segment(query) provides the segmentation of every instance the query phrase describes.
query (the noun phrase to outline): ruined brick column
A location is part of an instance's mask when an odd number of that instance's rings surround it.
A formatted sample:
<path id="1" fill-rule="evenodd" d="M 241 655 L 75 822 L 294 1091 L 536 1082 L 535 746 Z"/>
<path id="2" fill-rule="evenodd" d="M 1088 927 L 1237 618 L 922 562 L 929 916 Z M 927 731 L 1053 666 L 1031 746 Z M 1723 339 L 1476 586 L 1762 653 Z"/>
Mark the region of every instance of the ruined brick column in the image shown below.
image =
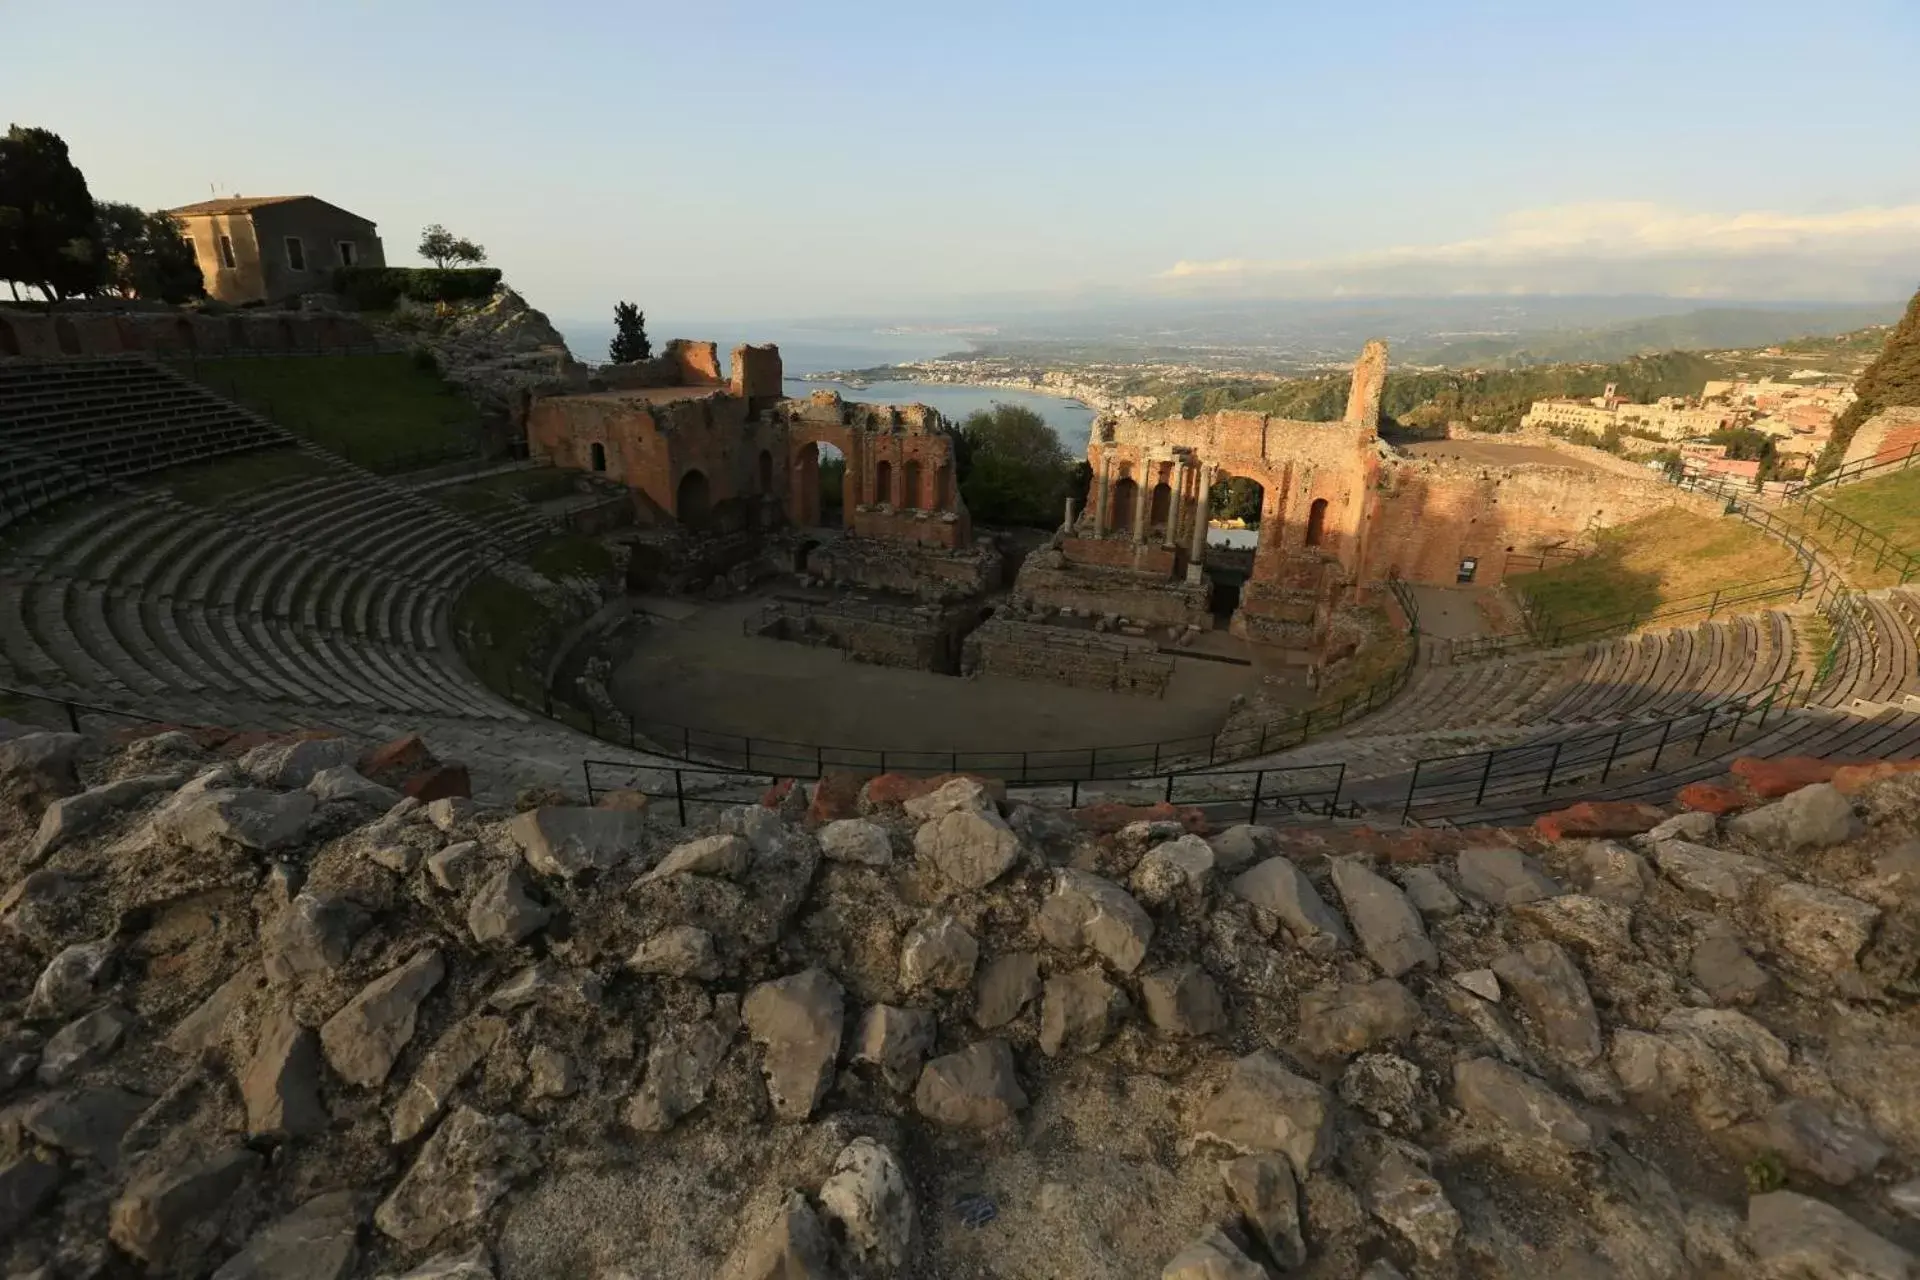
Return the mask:
<path id="1" fill-rule="evenodd" d="M 1109 530 L 1111 513 L 1110 508 L 1110 481 L 1112 466 L 1111 459 L 1103 455 L 1101 461 L 1101 470 L 1099 479 L 1096 512 L 1095 537 L 1105 537 Z"/>
<path id="2" fill-rule="evenodd" d="M 1176 461 L 1173 479 L 1170 489 L 1169 509 L 1163 542 L 1163 546 L 1170 551 L 1178 546 L 1178 532 L 1183 493 L 1186 484 L 1188 467 L 1184 461 Z"/>
<path id="3" fill-rule="evenodd" d="M 1203 579 L 1204 559 L 1209 517 L 1211 485 L 1208 468 L 1203 465 L 1198 468 L 1198 481 L 1199 487 L 1195 510 L 1195 521 L 1191 537 L 1190 560 L 1187 572 L 1188 583 L 1198 585 Z"/>
<path id="4" fill-rule="evenodd" d="M 1133 542 L 1137 546 L 1143 546 L 1147 543 L 1153 487 L 1152 480 L 1152 463 L 1143 462 L 1140 474 L 1136 481 L 1135 488 Z"/>
<path id="5" fill-rule="evenodd" d="M 1074 522 L 1075 515 L 1074 506 L 1074 500 L 1070 494 L 1065 500 L 1063 524 L 1061 528 L 1063 532 L 1071 532 Z"/>

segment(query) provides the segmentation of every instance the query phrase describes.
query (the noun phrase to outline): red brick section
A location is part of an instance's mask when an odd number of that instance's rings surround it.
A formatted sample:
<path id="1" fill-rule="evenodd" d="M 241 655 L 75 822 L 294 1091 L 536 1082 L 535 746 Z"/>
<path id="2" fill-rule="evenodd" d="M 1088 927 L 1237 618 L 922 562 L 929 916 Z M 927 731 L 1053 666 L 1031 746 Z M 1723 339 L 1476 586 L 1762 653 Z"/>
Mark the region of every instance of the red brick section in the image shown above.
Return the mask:
<path id="1" fill-rule="evenodd" d="M 408 734 L 365 752 L 359 762 L 359 772 L 364 776 L 390 785 L 431 769 L 438 762 L 419 734 Z"/>
<path id="2" fill-rule="evenodd" d="M 1730 769 L 1758 798 L 1771 799 L 1784 796 L 1807 785 L 1830 781 L 1835 771 L 1846 762 L 1799 756 L 1768 758 L 1742 757 L 1734 761 Z"/>
<path id="3" fill-rule="evenodd" d="M 1912 772 L 1920 772 L 1920 760 L 1902 760 L 1843 765 L 1835 769 L 1830 780 L 1835 787 L 1844 794 L 1853 795 L 1872 783 L 1891 777 Z"/>
<path id="4" fill-rule="evenodd" d="M 832 821 L 858 816 L 861 791 L 867 780 L 867 775 L 845 772 L 828 772 L 816 783 L 806 817 L 808 827 L 816 827 Z"/>
<path id="5" fill-rule="evenodd" d="M 468 771 L 463 764 L 442 764 L 407 779 L 402 788 L 404 794 L 425 803 L 444 798 L 471 798 L 471 784 Z"/>
<path id="6" fill-rule="evenodd" d="M 651 800 L 644 793 L 634 790 L 621 788 L 608 791 L 599 795 L 594 807 L 604 810 L 643 812 L 648 809 Z"/>
<path id="7" fill-rule="evenodd" d="M 990 793 L 998 804 L 1004 807 L 1007 801 L 1005 780 L 967 773 L 949 773 L 923 777 L 891 772 L 875 776 L 866 781 L 859 795 L 860 811 L 869 813 L 880 809 L 904 805 L 906 801 L 931 793 L 955 778 L 968 778 L 978 783 Z"/>
<path id="8" fill-rule="evenodd" d="M 792 778 L 780 778 L 764 791 L 759 802 L 762 807 L 773 809 L 779 809 L 798 782 Z"/>
<path id="9" fill-rule="evenodd" d="M 1746 794 L 1734 788 L 1710 782 L 1694 782 L 1683 787 L 1676 793 L 1676 802 L 1685 809 L 1719 815 L 1735 812 L 1748 806 L 1752 801 Z"/>
<path id="10" fill-rule="evenodd" d="M 1129 805 L 1113 801 L 1072 810 L 1071 816 L 1081 827 L 1097 834 L 1111 834 L 1132 823 L 1144 821 L 1177 821 L 1190 833 L 1204 835 L 1210 832 L 1210 823 L 1203 811 L 1193 807 L 1177 807 L 1165 802 L 1148 805 Z"/>
<path id="11" fill-rule="evenodd" d="M 1596 801 L 1577 803 L 1563 810 L 1541 816 L 1534 824 L 1535 830 L 1548 839 L 1601 838 L 1641 834 L 1664 821 L 1667 815 L 1655 806 L 1630 801 Z"/>

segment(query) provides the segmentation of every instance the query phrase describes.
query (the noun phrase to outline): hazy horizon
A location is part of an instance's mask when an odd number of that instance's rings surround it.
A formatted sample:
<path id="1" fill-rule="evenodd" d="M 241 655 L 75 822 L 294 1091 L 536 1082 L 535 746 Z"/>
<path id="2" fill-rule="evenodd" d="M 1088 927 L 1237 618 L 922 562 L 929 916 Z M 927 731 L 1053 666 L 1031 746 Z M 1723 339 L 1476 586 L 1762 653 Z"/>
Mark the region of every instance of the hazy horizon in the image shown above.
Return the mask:
<path id="1" fill-rule="evenodd" d="M 546 7 L 426 0 L 400 5 L 284 0 L 248 23 L 194 22 L 126 0 L 85 6 L 10 4 L 8 120 L 59 131 L 99 197 L 167 208 L 218 194 L 312 193 L 377 221 L 392 263 L 410 263 L 421 226 L 437 221 L 484 244 L 512 283 L 554 317 L 600 316 L 625 297 L 660 315 L 785 320 L 888 316 L 969 317 L 1164 302 L 1391 297 L 1661 295 L 1680 300 L 1893 300 L 1920 286 L 1920 152 L 1911 145 L 1910 69 L 1920 52 L 1920 10 L 1902 0 L 1837 0 L 1815 14 L 1779 0 L 1621 0 L 1603 12 L 1480 0 L 1445 6 L 1386 0 L 1366 11 L 1320 4 L 1223 3 L 1178 14 L 1140 4 L 988 4 L 961 11 L 870 4 L 669 6 L 568 0 Z M 193 69 L 196 84 L 158 101 L 153 85 L 166 68 Z"/>

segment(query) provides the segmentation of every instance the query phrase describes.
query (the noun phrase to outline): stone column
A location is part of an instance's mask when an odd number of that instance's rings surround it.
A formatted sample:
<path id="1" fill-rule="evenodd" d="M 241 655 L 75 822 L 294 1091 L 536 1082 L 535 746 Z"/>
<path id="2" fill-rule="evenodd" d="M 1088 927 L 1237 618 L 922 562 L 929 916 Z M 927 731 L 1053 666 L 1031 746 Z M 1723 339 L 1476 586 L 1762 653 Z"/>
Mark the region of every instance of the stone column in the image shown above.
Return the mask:
<path id="1" fill-rule="evenodd" d="M 1189 583 L 1197 584 L 1202 581 L 1209 518 L 1211 478 L 1210 469 L 1203 465 L 1196 470 L 1199 489 L 1196 501 L 1194 526 L 1191 533 L 1190 561 L 1187 573 Z"/>
<path id="2" fill-rule="evenodd" d="M 1074 522 L 1074 500 L 1070 494 L 1065 500 L 1062 532 L 1071 532 Z"/>
<path id="3" fill-rule="evenodd" d="M 1144 545 L 1147 541 L 1152 498 L 1154 469 L 1152 463 L 1143 463 L 1141 474 L 1136 483 L 1133 540 L 1137 547 Z"/>
<path id="4" fill-rule="evenodd" d="M 1108 533 L 1111 519 L 1110 498 L 1111 459 L 1103 454 L 1101 460 L 1101 468 L 1098 483 L 1095 530 L 1095 537 L 1103 537 Z"/>
<path id="5" fill-rule="evenodd" d="M 1175 464 L 1170 491 L 1169 509 L 1163 542 L 1164 549 L 1173 550 L 1178 546 L 1178 533 L 1183 493 L 1187 481 L 1188 467 L 1184 461 L 1179 461 Z"/>

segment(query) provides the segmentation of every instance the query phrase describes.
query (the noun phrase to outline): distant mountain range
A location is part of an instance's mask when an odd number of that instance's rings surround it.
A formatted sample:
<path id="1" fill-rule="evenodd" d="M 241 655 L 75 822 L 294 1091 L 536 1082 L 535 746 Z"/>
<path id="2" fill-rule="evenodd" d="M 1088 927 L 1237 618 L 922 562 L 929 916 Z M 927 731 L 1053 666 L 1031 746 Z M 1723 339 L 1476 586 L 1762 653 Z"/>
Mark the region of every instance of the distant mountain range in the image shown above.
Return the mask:
<path id="1" fill-rule="evenodd" d="M 1573 361 L 1609 362 L 1665 351 L 1713 351 L 1770 347 L 1804 337 L 1827 337 L 1896 321 L 1902 311 L 1898 303 L 1880 304 L 1845 304 L 1805 309 L 1714 307 L 1574 329 L 1551 329 L 1505 335 L 1475 335 L 1407 347 L 1395 353 L 1399 363 L 1423 366 L 1509 368 Z"/>

